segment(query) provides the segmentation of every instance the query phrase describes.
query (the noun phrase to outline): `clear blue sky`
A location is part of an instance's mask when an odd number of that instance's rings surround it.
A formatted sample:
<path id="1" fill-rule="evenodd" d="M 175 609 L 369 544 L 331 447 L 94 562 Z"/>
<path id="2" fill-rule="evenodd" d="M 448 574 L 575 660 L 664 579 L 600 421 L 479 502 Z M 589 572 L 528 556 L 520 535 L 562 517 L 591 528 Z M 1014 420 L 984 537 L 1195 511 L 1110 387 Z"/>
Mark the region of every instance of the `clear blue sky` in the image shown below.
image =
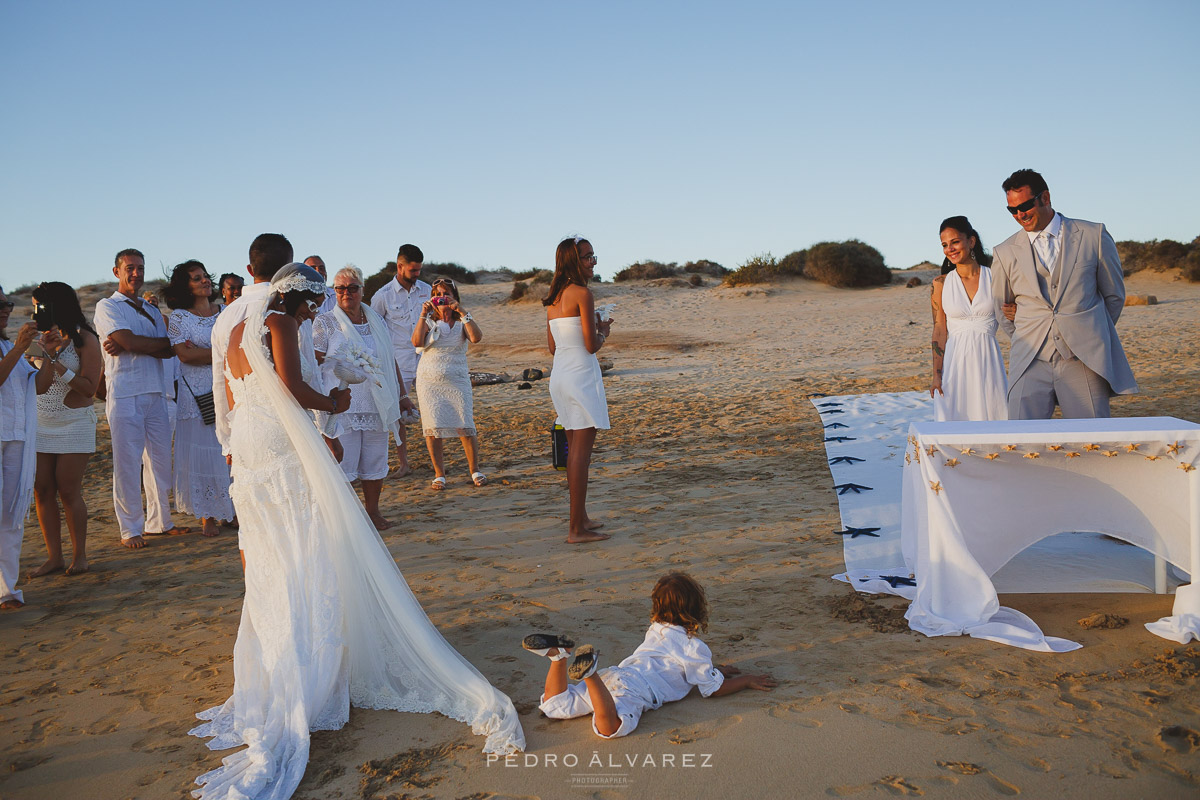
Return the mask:
<path id="1" fill-rule="evenodd" d="M 1116 239 L 1192 238 L 1199 234 L 1200 49 L 1195 46 L 1200 4 L 1192 1 L 1019 4 L 860 2 L 780 3 L 266 2 L 75 2 L 0 0 L 0 242 L 0 279 L 8 287 L 50 278 L 81 284 L 109 279 L 112 255 L 125 246 L 143 249 L 151 269 L 198 257 L 215 273 L 245 268 L 249 241 L 263 230 L 287 234 L 300 257 L 319 252 L 332 267 L 352 261 L 372 273 L 408 241 L 422 246 L 428 259 L 479 267 L 552 267 L 556 241 L 578 231 L 593 240 L 605 276 L 636 260 L 682 261 L 709 258 L 731 267 L 762 251 L 782 255 L 821 240 L 861 239 L 877 247 L 893 269 L 940 257 L 937 228 L 942 217 L 967 213 L 990 246 L 1016 231 L 998 185 L 1014 168 L 1036 167 L 1048 178 L 1055 207 L 1067 215 L 1106 222 Z"/>

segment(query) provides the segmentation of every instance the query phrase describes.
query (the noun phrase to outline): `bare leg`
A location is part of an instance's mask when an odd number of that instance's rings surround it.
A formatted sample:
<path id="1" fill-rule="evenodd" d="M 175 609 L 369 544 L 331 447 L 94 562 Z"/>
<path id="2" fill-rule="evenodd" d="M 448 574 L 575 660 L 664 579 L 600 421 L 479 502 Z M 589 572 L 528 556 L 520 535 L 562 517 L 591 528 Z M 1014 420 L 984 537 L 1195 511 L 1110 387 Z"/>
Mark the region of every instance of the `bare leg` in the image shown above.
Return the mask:
<path id="1" fill-rule="evenodd" d="M 239 549 L 239 554 L 243 571 L 245 573 L 246 565 L 246 559 L 245 555 L 244 550 Z"/>
<path id="2" fill-rule="evenodd" d="M 201 519 L 201 528 L 200 535 L 206 537 L 215 537 L 219 535 L 219 530 L 216 519 L 206 517 Z"/>
<path id="3" fill-rule="evenodd" d="M 604 736 L 610 736 L 620 728 L 621 723 L 615 707 L 615 703 L 609 691 L 597 673 L 584 679 L 593 709 L 593 717 L 596 730 Z"/>
<path id="4" fill-rule="evenodd" d="M 82 479 L 91 455 L 92 454 L 62 454 L 57 456 L 56 477 L 58 496 L 62 502 L 72 545 L 72 557 L 70 565 L 66 571 L 68 575 L 76 575 L 86 573 L 89 568 L 86 545 L 88 513 L 82 490 Z"/>
<path id="5" fill-rule="evenodd" d="M 477 436 L 464 436 L 460 438 L 468 465 L 469 472 L 472 474 L 478 472 L 478 441 Z"/>
<path id="6" fill-rule="evenodd" d="M 608 534 L 600 534 L 588 529 L 584 524 L 588 519 L 586 508 L 586 502 L 590 461 L 596 433 L 596 428 L 567 430 L 568 445 L 567 475 L 570 499 L 570 517 L 567 541 L 571 543 L 579 543 L 599 541 L 609 538 Z"/>
<path id="7" fill-rule="evenodd" d="M 377 530 L 382 531 L 391 528 L 393 524 L 382 516 L 379 507 L 383 479 L 373 480 L 364 480 L 360 481 L 363 490 L 364 504 L 366 510 Z"/>
<path id="8" fill-rule="evenodd" d="M 568 659 L 562 659 L 555 661 L 551 661 L 546 678 L 543 696 L 547 699 L 558 695 L 566 691 L 568 684 L 567 667 Z M 559 649 L 555 648 L 549 655 L 555 655 Z"/>
<path id="9" fill-rule="evenodd" d="M 443 441 L 439 438 L 427 435 L 426 442 L 435 473 L 435 477 L 444 479 L 445 478 Z"/>
<path id="10" fill-rule="evenodd" d="M 403 423 L 398 423 L 399 442 L 397 448 L 398 467 L 394 477 L 399 478 L 409 474 L 412 470 L 408 460 L 408 455 L 406 443 L 408 437 L 406 427 Z"/>
<path id="11" fill-rule="evenodd" d="M 37 515 L 49 556 L 43 565 L 27 574 L 27 579 L 33 579 L 60 571 L 64 568 L 61 538 L 61 520 L 57 498 L 56 461 L 61 456 L 45 453 L 37 453 L 34 493 Z"/>

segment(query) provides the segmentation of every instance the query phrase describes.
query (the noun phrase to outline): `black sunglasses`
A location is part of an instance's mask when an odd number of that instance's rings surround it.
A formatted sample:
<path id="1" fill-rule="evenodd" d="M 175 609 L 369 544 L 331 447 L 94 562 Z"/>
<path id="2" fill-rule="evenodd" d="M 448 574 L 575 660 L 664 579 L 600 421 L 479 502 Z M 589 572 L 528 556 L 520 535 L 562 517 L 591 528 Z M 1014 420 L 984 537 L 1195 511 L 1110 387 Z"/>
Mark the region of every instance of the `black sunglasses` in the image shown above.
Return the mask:
<path id="1" fill-rule="evenodd" d="M 1039 196 L 1034 197 L 1015 206 L 1005 206 L 1011 215 L 1014 215 L 1028 211 L 1036 206 L 1038 202 Z"/>
<path id="2" fill-rule="evenodd" d="M 15 307 L 15 303 L 10 301 L 6 301 L 4 302 L 0 302 L 0 311 L 6 310 L 7 311 L 12 311 Z"/>

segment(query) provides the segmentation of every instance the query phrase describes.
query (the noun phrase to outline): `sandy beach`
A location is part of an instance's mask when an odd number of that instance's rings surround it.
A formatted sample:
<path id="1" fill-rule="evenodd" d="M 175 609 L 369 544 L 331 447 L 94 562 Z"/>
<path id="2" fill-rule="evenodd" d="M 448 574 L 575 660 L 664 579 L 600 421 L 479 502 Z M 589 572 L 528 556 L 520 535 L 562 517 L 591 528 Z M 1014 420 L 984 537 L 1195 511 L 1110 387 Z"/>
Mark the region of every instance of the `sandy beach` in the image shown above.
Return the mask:
<path id="1" fill-rule="evenodd" d="M 678 286 L 669 281 L 596 285 L 597 302 L 617 302 L 613 335 L 602 353 L 615 365 L 605 378 L 613 429 L 597 435 L 589 508 L 614 537 L 594 546 L 567 545 L 565 474 L 549 467 L 549 427 L 555 420 L 546 380 L 476 387 L 475 408 L 488 487 L 472 487 L 458 442 L 447 444 L 449 489 L 431 493 L 428 455 L 413 437 L 414 475 L 385 481 L 382 510 L 397 525 L 383 536 L 424 609 L 445 637 L 516 703 L 529 751 L 507 763 L 488 759 L 467 726 L 436 716 L 355 710 L 343 731 L 313 734 L 310 764 L 296 798 L 401 798 L 884 797 L 1185 798 L 1200 794 L 1200 644 L 1174 645 L 1141 627 L 1169 613 L 1173 597 L 1144 594 L 1003 595 L 1000 602 L 1033 616 L 1046 634 L 1080 641 L 1084 649 L 1064 654 L 1035 653 L 966 637 L 928 638 L 908 630 L 901 598 L 864 596 L 829 578 L 843 567 L 838 512 L 816 412 L 806 395 L 906 391 L 929 387 L 929 272 L 899 273 L 890 287 L 844 291 L 805 281 L 763 287 Z M 187 734 L 197 712 L 224 701 L 232 688 L 232 656 L 243 586 L 235 535 L 160 537 L 138 552 L 121 548 L 112 508 L 109 433 L 100 408 L 99 447 L 86 475 L 91 573 L 22 582 L 27 607 L 1 614 L 0 798 L 186 798 L 196 776 L 218 765 L 221 756 Z M 693 697 L 646 713 L 634 735 L 610 742 L 596 738 L 587 720 L 548 721 L 536 709 L 547 662 L 519 649 L 520 638 L 531 631 L 562 631 L 598 646 L 604 665 L 623 659 L 644 637 L 654 580 L 669 569 L 686 569 L 706 587 L 713 618 L 705 639 L 718 661 L 777 676 L 778 689 L 711 699 Z M 1117 327 L 1143 393 L 1113 400 L 1114 416 L 1173 416 L 1200 421 L 1200 286 L 1166 273 L 1139 272 L 1126 280 L 1128 293 L 1157 295 L 1159 305 L 1127 307 Z M 472 370 L 520 374 L 527 366 L 549 370 L 543 307 L 535 301 L 507 302 L 510 283 L 463 286 L 463 300 L 485 332 L 470 354 Z M 26 525 L 22 573 L 47 557 L 33 518 Z M 1125 627 L 1083 629 L 1077 621 L 1097 612 L 1127 617 Z M 913 273 L 926 285 L 905 288 Z"/>

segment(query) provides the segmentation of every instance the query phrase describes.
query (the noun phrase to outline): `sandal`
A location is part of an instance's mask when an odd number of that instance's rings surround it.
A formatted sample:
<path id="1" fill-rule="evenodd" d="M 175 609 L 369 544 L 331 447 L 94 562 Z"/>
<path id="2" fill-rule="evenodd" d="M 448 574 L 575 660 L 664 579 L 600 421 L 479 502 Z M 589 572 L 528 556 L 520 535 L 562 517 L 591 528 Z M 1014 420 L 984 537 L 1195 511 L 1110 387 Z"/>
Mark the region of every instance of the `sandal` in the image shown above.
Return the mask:
<path id="1" fill-rule="evenodd" d="M 435 478 L 431 481 L 430 489 L 437 491 L 445 490 L 446 485 L 446 479 L 443 475 Z"/>
<path id="2" fill-rule="evenodd" d="M 471 478 L 475 486 L 481 487 L 487 484 L 487 478 L 485 474 L 481 472 L 475 472 L 471 474 Z"/>
<path id="3" fill-rule="evenodd" d="M 583 680 L 594 675 L 598 666 L 598 654 L 592 645 L 584 645 L 579 648 L 575 657 L 568 669 L 568 676 L 575 680 Z"/>
<path id="4" fill-rule="evenodd" d="M 532 634 L 522 639 L 522 647 L 527 650 L 539 656 L 547 656 L 551 650 L 557 650 L 555 655 L 549 656 L 552 661 L 557 661 L 566 658 L 569 650 L 575 647 L 575 642 L 567 636 L 551 634 Z"/>

